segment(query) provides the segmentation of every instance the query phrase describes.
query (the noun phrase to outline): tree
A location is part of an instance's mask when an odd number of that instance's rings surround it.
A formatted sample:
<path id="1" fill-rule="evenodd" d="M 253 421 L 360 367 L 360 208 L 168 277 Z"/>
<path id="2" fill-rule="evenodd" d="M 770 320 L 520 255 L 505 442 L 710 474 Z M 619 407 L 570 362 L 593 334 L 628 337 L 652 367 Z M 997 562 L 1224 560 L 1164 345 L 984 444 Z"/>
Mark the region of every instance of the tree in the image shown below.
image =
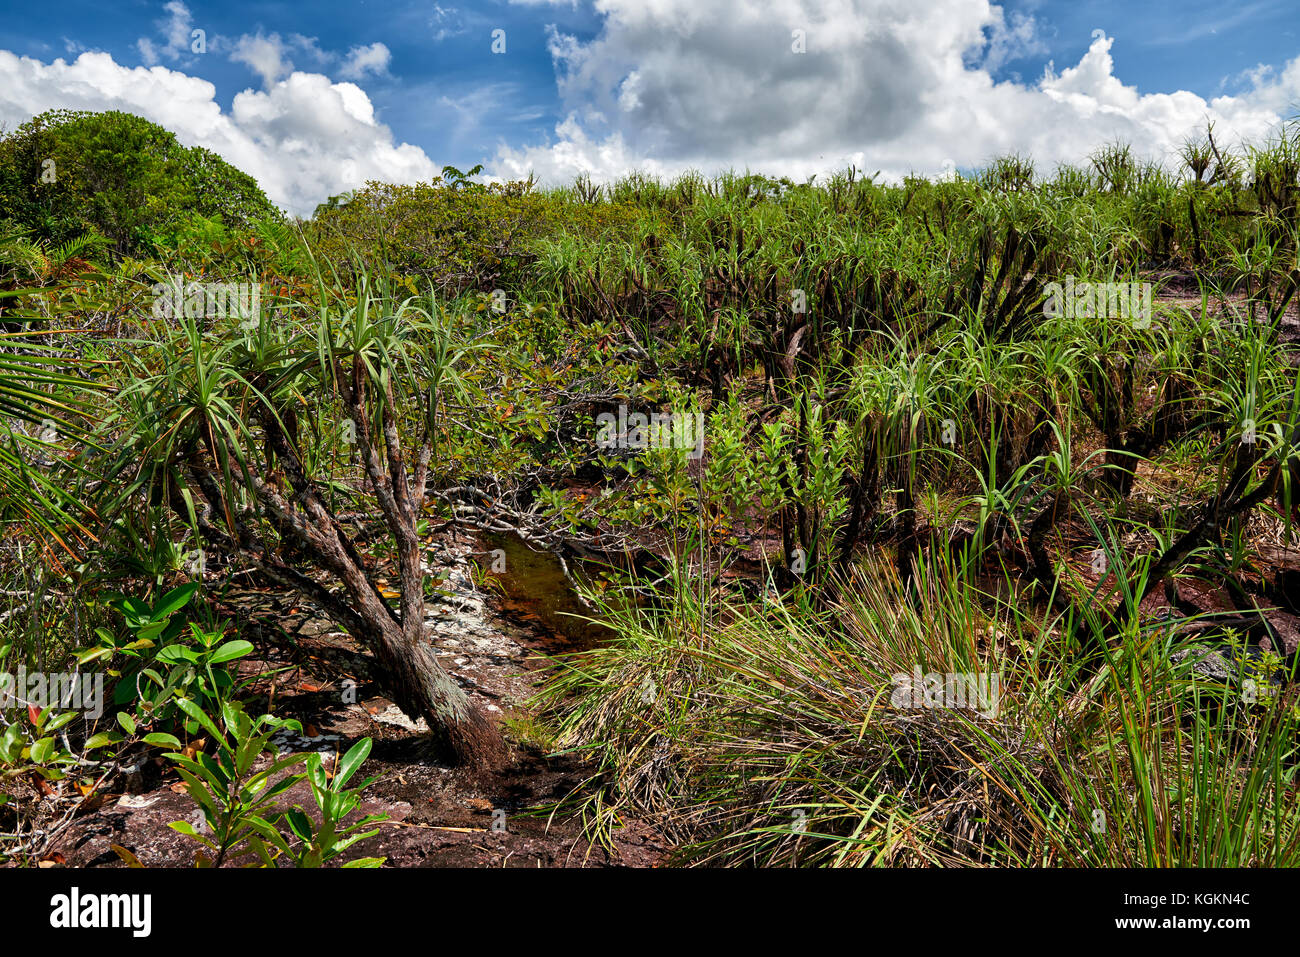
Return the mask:
<path id="1" fill-rule="evenodd" d="M 438 663 L 424 625 L 424 576 L 418 532 L 438 416 L 440 391 L 457 381 L 454 367 L 465 348 L 450 348 L 434 303 L 423 309 L 374 290 L 363 271 L 354 297 L 322 288 L 315 332 L 293 332 L 283 320 L 271 323 L 264 314 L 256 332 L 205 337 L 195 322 L 183 319 L 162 344 L 161 362 L 146 356 L 137 362 L 135 380 L 118 399 L 127 425 L 116 468 L 120 508 L 158 496 L 199 533 L 207 548 L 254 563 L 266 575 L 309 599 L 377 655 L 392 699 L 408 716 L 423 717 L 445 750 L 461 762 L 495 765 L 505 753 L 499 733 Z M 359 455 L 365 484 L 393 540 L 400 584 L 397 608 L 391 607 L 357 541 L 335 512 L 319 445 L 307 445 L 322 422 L 339 421 Z M 414 424 L 402 409 L 421 410 Z M 338 590 L 318 580 L 322 572 Z"/>
<path id="2" fill-rule="evenodd" d="M 369 182 L 364 189 L 334 197 L 319 205 L 308 229 L 314 245 L 326 259 L 343 263 L 358 249 L 372 272 L 384 269 L 434 287 L 441 297 L 452 298 L 465 292 L 515 288 L 521 280 L 530 242 L 554 224 L 557 211 L 546 196 L 532 192 L 529 182 L 482 185 L 471 180 L 477 169 L 464 173 L 447 166 L 446 175 L 426 184 L 398 185 Z"/>
<path id="3" fill-rule="evenodd" d="M 218 220 L 231 228 L 243 228 L 260 218 L 282 218 L 253 179 L 204 148 L 186 148 L 165 128 L 128 113 L 56 110 L 40 114 L 0 140 L 0 206 L 14 222 L 32 231 L 33 239 L 63 243 L 93 229 L 105 235 L 120 255 L 147 255 L 158 245 L 168 246 L 196 220 Z"/>

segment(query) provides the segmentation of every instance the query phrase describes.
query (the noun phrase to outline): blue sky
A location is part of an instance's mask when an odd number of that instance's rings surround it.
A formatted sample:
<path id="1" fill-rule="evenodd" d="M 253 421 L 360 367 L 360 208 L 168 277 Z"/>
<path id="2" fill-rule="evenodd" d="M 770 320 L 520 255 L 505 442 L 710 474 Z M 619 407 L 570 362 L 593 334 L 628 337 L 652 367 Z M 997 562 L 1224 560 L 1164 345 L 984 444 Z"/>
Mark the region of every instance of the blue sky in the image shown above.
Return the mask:
<path id="1" fill-rule="evenodd" d="M 1099 0 L 1095 2 L 1005 3 L 1005 9 L 1035 16 L 1049 51 L 1014 65 L 1028 76 L 1037 74 L 1048 59 L 1055 59 L 1058 66 L 1077 62 L 1088 48 L 1092 30 L 1101 28 L 1117 40 L 1112 52 L 1118 77 L 1146 92 L 1187 90 L 1207 98 L 1239 87 L 1241 75 L 1263 64 L 1279 67 L 1300 54 L 1300 11 L 1293 0 L 1247 0 L 1243 3 L 1226 3 L 1221 0 L 1155 0 Z"/>
<path id="2" fill-rule="evenodd" d="M 685 168 L 744 166 L 799 176 L 851 162 L 892 175 L 969 167 L 1006 150 L 1028 151 L 1043 163 L 1078 161 L 1092 145 L 1117 137 L 1159 156 L 1209 119 L 1226 135 L 1258 140 L 1300 108 L 1300 37 L 1294 0 L 1255 0 L 1236 7 L 1199 0 L 1177 3 L 909 0 L 507 0 L 481 3 L 323 2 L 308 4 L 133 0 L 123 3 L 20 4 L 7 0 L 0 22 L 0 121 L 11 127 L 50 106 L 129 109 L 169 126 L 186 142 L 209 146 L 260 178 L 274 200 L 296 211 L 365 179 L 420 180 L 445 164 L 560 181 L 582 172 L 606 179 L 637 168 L 668 175 Z M 207 48 L 200 56 L 189 49 L 191 30 L 203 29 Z M 505 30 L 505 53 L 492 53 L 493 30 Z M 795 31 L 804 33 L 802 56 L 792 49 Z"/>
<path id="3" fill-rule="evenodd" d="M 383 43 L 392 55 L 387 75 L 370 75 L 361 82 L 382 120 L 399 139 L 419 145 L 442 162 L 469 167 L 490 157 L 498 143 L 545 140 L 560 119 L 554 67 L 547 46 L 547 24 L 588 40 L 598 32 L 600 19 L 589 5 L 527 6 L 504 3 L 394 3 L 372 0 L 299 3 L 208 3 L 186 0 L 196 28 L 204 28 L 209 36 L 272 35 L 313 37 L 321 50 L 344 53 L 353 46 Z M 55 5 L 7 2 L 0 23 L 0 49 L 47 61 L 57 57 L 72 58 L 85 49 L 106 51 L 123 66 L 147 65 L 137 46 L 138 38 L 159 36 L 156 21 L 166 18 L 162 3 L 139 0 L 110 4 L 73 0 Z M 251 67 L 218 54 L 191 58 L 185 71 L 212 81 L 223 106 L 244 89 L 262 85 Z M 299 69 L 334 71 L 307 52 L 288 54 Z M 506 29 L 506 55 L 491 55 L 492 29 Z"/>

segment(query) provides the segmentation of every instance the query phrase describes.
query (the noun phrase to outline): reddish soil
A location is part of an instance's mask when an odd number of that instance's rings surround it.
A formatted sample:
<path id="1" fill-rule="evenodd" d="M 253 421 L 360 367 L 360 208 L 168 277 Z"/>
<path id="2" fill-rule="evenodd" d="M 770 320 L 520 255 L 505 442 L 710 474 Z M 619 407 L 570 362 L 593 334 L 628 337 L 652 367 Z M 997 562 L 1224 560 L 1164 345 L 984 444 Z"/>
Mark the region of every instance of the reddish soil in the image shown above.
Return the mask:
<path id="1" fill-rule="evenodd" d="M 305 736 L 293 736 L 282 748 L 292 752 L 321 751 L 327 765 L 359 738 L 372 737 L 375 747 L 352 782 L 378 777 L 364 792 L 359 814 L 388 814 L 376 835 L 354 845 L 344 857 L 386 857 L 386 866 L 534 867 L 655 866 L 665 851 L 653 829 L 631 820 L 618 830 L 611 849 L 588 842 L 573 814 L 549 812 L 585 781 L 591 771 L 573 756 L 551 757 L 534 744 L 519 743 L 505 719 L 526 716 L 525 702 L 533 689 L 545 652 L 567 643 L 525 613 L 508 615 L 456 575 L 466 569 L 467 546 L 446 545 L 444 556 L 453 562 L 451 576 L 465 591 L 429 608 L 431 637 L 442 653 L 442 663 L 479 707 L 503 724 L 515 743 L 512 761 L 499 771 L 479 772 L 448 766 L 431 756 L 422 724 L 414 727 L 369 681 L 372 657 L 327 621 L 314 616 L 290 595 L 262 589 L 231 598 L 232 610 L 246 620 L 245 634 L 255 639 L 261 660 L 244 659 L 242 670 L 252 676 L 271 669 L 288 669 L 258 682 L 251 711 L 273 701 L 276 715 L 300 719 Z M 132 773 L 118 775 L 60 831 L 46 858 L 73 867 L 125 866 L 111 845 L 127 848 L 146 867 L 192 867 L 199 844 L 169 828 L 170 822 L 204 823 L 169 761 L 153 756 Z M 302 782 L 286 793 L 285 803 L 315 810 L 308 786 Z"/>

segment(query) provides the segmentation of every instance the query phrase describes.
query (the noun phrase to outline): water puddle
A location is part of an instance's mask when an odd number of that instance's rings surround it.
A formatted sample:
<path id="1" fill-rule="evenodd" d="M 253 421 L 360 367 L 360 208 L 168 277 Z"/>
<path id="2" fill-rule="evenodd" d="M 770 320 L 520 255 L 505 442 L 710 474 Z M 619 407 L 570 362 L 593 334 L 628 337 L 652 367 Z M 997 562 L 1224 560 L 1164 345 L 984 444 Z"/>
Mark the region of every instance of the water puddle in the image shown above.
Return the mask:
<path id="1" fill-rule="evenodd" d="M 594 615 L 581 601 L 565 574 L 561 560 L 552 552 L 533 549 L 516 534 L 484 533 L 479 534 L 480 549 L 479 562 L 484 571 L 491 570 L 495 558 L 504 557 L 504 570 L 483 576 L 499 583 L 499 605 L 504 614 L 524 622 L 544 634 L 544 652 L 555 654 L 588 650 L 613 637 L 614 633 L 608 626 L 588 620 Z M 577 563 L 570 563 L 570 568 L 579 580 L 589 580 L 591 572 Z"/>

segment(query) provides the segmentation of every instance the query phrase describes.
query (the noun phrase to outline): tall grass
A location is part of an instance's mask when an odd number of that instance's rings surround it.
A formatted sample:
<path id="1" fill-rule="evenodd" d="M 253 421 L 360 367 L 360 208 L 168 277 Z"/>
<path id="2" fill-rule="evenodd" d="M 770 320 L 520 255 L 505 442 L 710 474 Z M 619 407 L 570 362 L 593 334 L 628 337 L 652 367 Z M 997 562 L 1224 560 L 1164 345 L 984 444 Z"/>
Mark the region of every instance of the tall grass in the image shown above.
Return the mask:
<path id="1" fill-rule="evenodd" d="M 1236 688 L 1195 679 L 1170 656 L 1179 644 L 1158 629 L 1128 633 L 1094 678 L 1080 683 L 1080 647 L 1066 640 L 1060 618 L 1031 614 L 1013 592 L 1000 598 L 975 586 L 955 563 L 920 561 L 915 588 L 904 587 L 888 563 L 868 563 L 837 584 L 835 601 L 822 611 L 799 598 L 721 601 L 703 629 L 696 591 L 679 577 L 661 607 L 649 612 L 607 603 L 601 613 L 620 633 L 615 644 L 561 663 L 542 700 L 555 720 L 560 747 L 591 752 L 600 770 L 580 799 L 596 833 L 613 826 L 625 812 L 647 816 L 675 842 L 677 863 L 778 865 L 1285 866 L 1300 864 L 1300 821 L 1295 778 L 1298 721 L 1294 694 L 1244 705 Z M 995 717 L 976 709 L 895 706 L 895 692 L 917 666 L 923 672 L 999 675 L 1001 693 Z"/>

